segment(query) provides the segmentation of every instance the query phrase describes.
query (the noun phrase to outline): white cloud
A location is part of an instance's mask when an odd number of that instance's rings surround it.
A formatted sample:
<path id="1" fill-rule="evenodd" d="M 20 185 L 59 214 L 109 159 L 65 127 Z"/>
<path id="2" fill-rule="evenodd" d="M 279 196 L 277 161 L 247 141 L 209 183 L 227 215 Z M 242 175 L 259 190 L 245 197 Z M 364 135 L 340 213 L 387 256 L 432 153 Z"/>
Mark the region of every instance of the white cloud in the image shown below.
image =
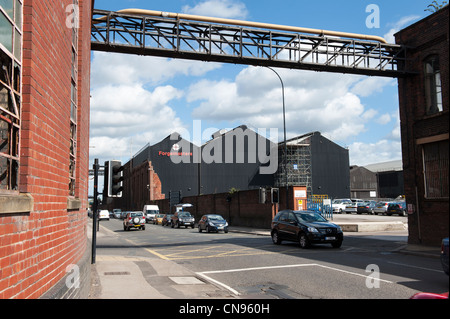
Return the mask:
<path id="1" fill-rule="evenodd" d="M 388 85 L 392 86 L 396 86 L 396 80 L 394 79 L 378 77 L 368 77 L 358 82 L 352 87 L 351 92 L 359 96 L 363 97 L 367 97 L 373 95 L 373 94 L 382 92 L 384 87 Z"/>
<path id="2" fill-rule="evenodd" d="M 294 136 L 312 131 L 320 131 L 329 135 L 338 140 L 343 140 L 357 135 L 365 130 L 365 123 L 373 118 L 376 112 L 372 110 L 365 110 L 358 96 L 350 92 L 350 86 L 361 78 L 346 75 L 283 70 L 277 70 L 281 76 L 285 85 L 286 122 L 289 135 Z M 202 80 L 188 88 L 187 99 L 189 103 L 195 102 L 197 106 L 193 111 L 193 117 L 204 120 L 238 122 L 261 128 L 277 128 L 282 129 L 282 104 L 281 85 L 279 79 L 269 69 L 250 67 L 244 69 L 236 76 L 235 81 L 224 80 L 218 81 Z"/>
<path id="3" fill-rule="evenodd" d="M 245 4 L 240 1 L 232 0 L 207 0 L 203 1 L 192 7 L 187 5 L 182 8 L 182 12 L 185 13 L 205 16 L 209 16 L 223 18 L 246 19 L 248 15 L 248 11 Z"/>
<path id="4" fill-rule="evenodd" d="M 393 141 L 384 139 L 374 143 L 366 143 L 356 142 L 350 145 L 349 148 L 350 164 L 353 165 L 363 166 L 365 165 L 384 162 L 394 160 L 398 160 L 402 159 L 401 142 L 399 141 Z"/>
<path id="5" fill-rule="evenodd" d="M 221 64 L 217 63 L 206 63 L 199 61 L 192 61 L 177 59 L 169 59 L 157 57 L 144 56 L 121 54 L 101 52 L 94 52 L 91 70 L 91 80 L 93 88 L 106 85 L 123 84 L 137 83 L 158 84 L 172 79 L 178 76 L 202 76 L 213 70 L 221 68 Z"/>
<path id="6" fill-rule="evenodd" d="M 375 121 L 379 124 L 384 125 L 388 124 L 391 120 L 391 115 L 387 113 L 382 115 Z"/>
<path id="7" fill-rule="evenodd" d="M 412 16 L 407 16 L 402 18 L 397 22 L 393 24 L 391 28 L 384 36 L 388 43 L 395 43 L 395 39 L 394 34 L 398 32 L 402 29 L 406 27 L 408 25 L 420 19 L 421 17 L 417 15 L 410 15 Z"/>

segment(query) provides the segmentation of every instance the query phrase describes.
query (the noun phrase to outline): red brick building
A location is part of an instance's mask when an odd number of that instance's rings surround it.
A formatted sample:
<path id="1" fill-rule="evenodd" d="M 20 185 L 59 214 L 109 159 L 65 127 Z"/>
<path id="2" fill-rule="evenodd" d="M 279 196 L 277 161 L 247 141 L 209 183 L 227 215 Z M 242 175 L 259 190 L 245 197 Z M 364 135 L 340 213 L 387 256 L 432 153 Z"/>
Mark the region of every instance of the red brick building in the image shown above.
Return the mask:
<path id="1" fill-rule="evenodd" d="M 442 9 L 396 34 L 396 42 L 405 45 L 409 48 L 407 55 L 409 63 L 407 69 L 415 71 L 417 75 L 399 79 L 399 95 L 405 194 L 410 213 L 408 221 L 409 225 L 409 242 L 435 245 L 439 245 L 442 238 L 449 237 L 449 80 L 449 5 Z"/>
<path id="2" fill-rule="evenodd" d="M 93 2 L 88 0 L 54 0 L 50 1 L 6 0 L 0 3 L 0 231 L 0 299 L 13 298 L 41 298 L 86 297 L 89 290 L 90 272 L 90 248 L 87 237 L 87 230 L 89 130 L 90 74 L 90 24 Z M 66 282 L 80 284 L 79 288 L 70 287 Z"/>

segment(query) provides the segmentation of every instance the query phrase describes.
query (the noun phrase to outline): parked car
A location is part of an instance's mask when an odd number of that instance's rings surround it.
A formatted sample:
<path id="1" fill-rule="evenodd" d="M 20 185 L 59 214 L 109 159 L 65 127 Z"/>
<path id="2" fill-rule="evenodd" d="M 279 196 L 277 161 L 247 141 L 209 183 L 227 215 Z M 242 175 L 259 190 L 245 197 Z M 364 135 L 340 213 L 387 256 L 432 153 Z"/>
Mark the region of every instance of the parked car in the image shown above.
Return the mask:
<path id="1" fill-rule="evenodd" d="M 194 218 L 189 212 L 185 211 L 179 211 L 181 212 L 176 212 L 171 218 L 171 226 L 172 228 L 176 227 L 178 228 L 181 226 L 185 226 L 186 229 L 189 226 L 193 228 L 195 227 L 195 220 Z"/>
<path id="2" fill-rule="evenodd" d="M 389 203 L 386 213 L 389 217 L 390 216 L 393 214 L 397 214 L 400 216 L 406 216 L 406 202 L 391 202 L 393 203 Z"/>
<path id="3" fill-rule="evenodd" d="M 162 219 L 161 225 L 164 226 L 170 226 L 171 224 L 171 218 L 173 214 L 165 214 Z"/>
<path id="4" fill-rule="evenodd" d="M 145 221 L 145 217 L 142 212 L 128 212 L 126 216 L 123 221 L 123 227 L 125 231 L 129 231 L 132 228 L 139 228 L 143 230 L 145 230 L 145 226 L 146 222 Z"/>
<path id="5" fill-rule="evenodd" d="M 339 226 L 333 223 L 329 222 L 319 214 L 312 211 L 302 211 L 282 210 L 273 218 L 271 228 L 271 234 L 273 243 L 279 245 L 284 240 L 298 242 L 301 248 L 308 248 L 311 244 L 316 243 L 322 244 L 329 243 L 335 248 L 341 247 L 344 238 L 342 230 Z"/>
<path id="6" fill-rule="evenodd" d="M 374 214 L 374 209 L 376 205 L 376 202 L 374 201 L 365 201 L 367 202 L 357 203 L 357 214 L 364 214 L 362 213 L 370 214 Z"/>
<path id="7" fill-rule="evenodd" d="M 388 201 L 381 201 L 377 203 L 373 210 L 375 215 L 382 214 L 380 215 L 386 214 L 387 210 L 388 207 L 390 202 Z"/>
<path id="8" fill-rule="evenodd" d="M 441 261 L 444 272 L 448 275 L 449 275 L 449 239 L 448 237 L 442 240 L 441 249 Z"/>
<path id="9" fill-rule="evenodd" d="M 153 224 L 155 225 L 162 224 L 163 216 L 164 218 L 165 214 L 157 214 L 153 220 Z"/>
<path id="10" fill-rule="evenodd" d="M 344 212 L 347 205 L 351 204 L 351 200 L 349 199 L 336 199 L 332 201 L 333 213 L 337 213 L 340 214 Z"/>
<path id="11" fill-rule="evenodd" d="M 208 233 L 212 231 L 218 232 L 220 231 L 224 231 L 224 233 L 228 233 L 228 224 L 226 220 L 220 215 L 214 214 L 209 214 L 202 216 L 198 223 L 198 231 L 201 232 L 205 229 Z"/>
<path id="12" fill-rule="evenodd" d="M 113 212 L 114 218 L 119 219 L 121 218 L 122 213 L 121 209 L 113 209 Z"/>
<path id="13" fill-rule="evenodd" d="M 98 215 L 98 219 L 101 220 L 108 220 L 109 222 L 110 216 L 109 211 L 107 210 L 100 210 Z"/>
<path id="14" fill-rule="evenodd" d="M 351 203 L 347 204 L 344 211 L 346 212 L 344 213 L 356 213 L 357 211 L 357 207 L 358 203 L 362 203 L 364 201 L 360 199 L 351 199 Z"/>

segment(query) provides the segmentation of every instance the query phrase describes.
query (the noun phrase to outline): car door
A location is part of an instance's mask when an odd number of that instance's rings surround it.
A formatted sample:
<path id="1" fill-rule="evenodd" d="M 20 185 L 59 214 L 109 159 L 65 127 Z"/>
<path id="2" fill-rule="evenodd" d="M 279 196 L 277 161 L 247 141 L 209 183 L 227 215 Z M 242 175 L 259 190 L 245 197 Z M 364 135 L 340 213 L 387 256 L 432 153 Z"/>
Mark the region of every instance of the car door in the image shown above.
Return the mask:
<path id="1" fill-rule="evenodd" d="M 286 235 L 287 235 L 289 240 L 295 241 L 297 240 L 298 228 L 299 228 L 297 220 L 292 212 L 291 211 L 288 215 L 288 217 L 286 223 Z"/>

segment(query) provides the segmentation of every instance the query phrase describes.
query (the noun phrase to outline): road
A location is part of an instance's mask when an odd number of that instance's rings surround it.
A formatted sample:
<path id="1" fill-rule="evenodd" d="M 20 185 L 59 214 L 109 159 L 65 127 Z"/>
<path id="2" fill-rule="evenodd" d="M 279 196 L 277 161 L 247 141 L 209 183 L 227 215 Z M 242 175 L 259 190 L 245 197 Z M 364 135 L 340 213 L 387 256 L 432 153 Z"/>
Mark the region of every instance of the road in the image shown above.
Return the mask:
<path id="1" fill-rule="evenodd" d="M 245 298 L 310 299 L 406 299 L 418 292 L 424 291 L 438 293 L 447 292 L 449 285 L 448 276 L 443 273 L 439 259 L 400 254 L 395 251 L 405 245 L 405 233 L 394 232 L 392 236 L 361 236 L 349 233 L 340 249 L 335 249 L 328 245 L 317 245 L 305 250 L 300 249 L 296 243 L 273 244 L 270 237 L 239 233 L 200 233 L 195 229 L 179 229 L 148 224 L 145 230 L 124 231 L 121 220 L 101 221 L 101 228 L 108 231 L 108 236 L 97 238 L 97 255 L 138 256 L 161 259 L 174 262 L 195 272 L 197 276 L 221 286 L 232 294 Z"/>

